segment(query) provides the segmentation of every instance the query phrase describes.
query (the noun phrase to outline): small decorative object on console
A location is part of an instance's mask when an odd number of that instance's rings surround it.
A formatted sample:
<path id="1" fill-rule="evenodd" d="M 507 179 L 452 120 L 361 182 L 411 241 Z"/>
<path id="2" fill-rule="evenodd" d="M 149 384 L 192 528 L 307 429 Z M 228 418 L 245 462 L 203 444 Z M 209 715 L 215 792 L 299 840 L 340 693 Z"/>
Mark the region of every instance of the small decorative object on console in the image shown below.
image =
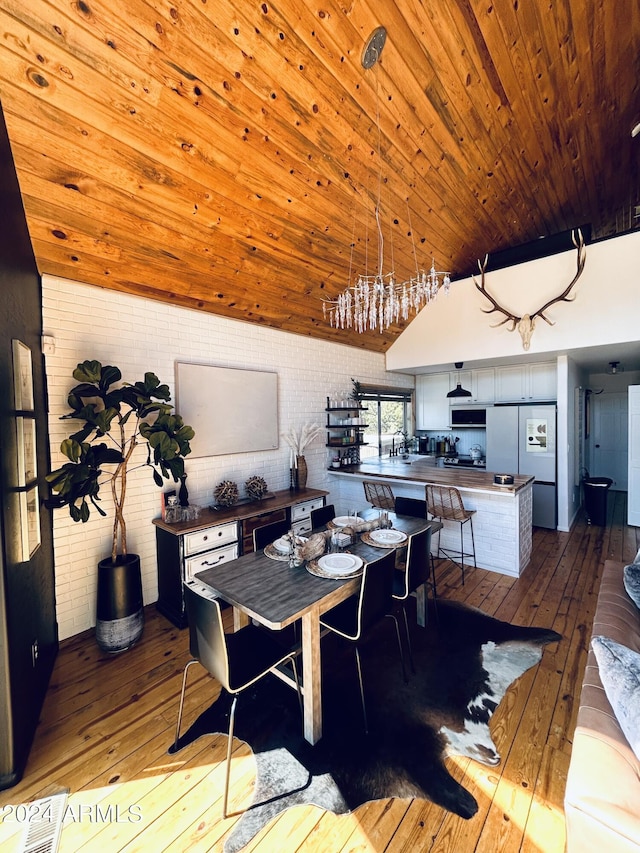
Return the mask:
<path id="1" fill-rule="evenodd" d="M 228 480 L 224 480 L 215 487 L 214 494 L 215 500 L 217 505 L 228 507 L 232 506 L 237 503 L 239 494 L 238 487 L 235 482 Z"/>
<path id="2" fill-rule="evenodd" d="M 498 473 L 494 475 L 494 484 L 502 486 L 509 485 L 513 485 L 514 481 L 514 476 L 510 474 L 498 474 Z"/>
<path id="3" fill-rule="evenodd" d="M 178 494 L 180 506 L 185 508 L 189 506 L 189 499 L 188 490 L 186 484 L 187 474 L 185 473 L 180 476 L 181 483 Z"/>
<path id="4" fill-rule="evenodd" d="M 249 478 L 245 483 L 245 489 L 249 497 L 254 500 L 259 500 L 267 493 L 267 483 L 262 477 L 254 475 Z"/>

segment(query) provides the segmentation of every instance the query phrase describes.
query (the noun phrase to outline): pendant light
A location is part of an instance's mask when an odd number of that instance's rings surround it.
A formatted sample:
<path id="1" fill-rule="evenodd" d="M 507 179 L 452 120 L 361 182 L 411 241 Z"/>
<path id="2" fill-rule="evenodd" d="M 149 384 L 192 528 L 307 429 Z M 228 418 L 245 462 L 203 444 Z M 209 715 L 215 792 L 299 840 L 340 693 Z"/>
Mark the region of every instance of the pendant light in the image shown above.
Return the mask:
<path id="1" fill-rule="evenodd" d="M 461 383 L 458 382 L 455 389 L 452 390 L 447 393 L 447 398 L 464 398 L 471 397 L 472 393 L 466 389 L 462 388 Z M 460 370 L 463 366 L 463 362 L 456 362 L 455 365 L 456 370 Z"/>

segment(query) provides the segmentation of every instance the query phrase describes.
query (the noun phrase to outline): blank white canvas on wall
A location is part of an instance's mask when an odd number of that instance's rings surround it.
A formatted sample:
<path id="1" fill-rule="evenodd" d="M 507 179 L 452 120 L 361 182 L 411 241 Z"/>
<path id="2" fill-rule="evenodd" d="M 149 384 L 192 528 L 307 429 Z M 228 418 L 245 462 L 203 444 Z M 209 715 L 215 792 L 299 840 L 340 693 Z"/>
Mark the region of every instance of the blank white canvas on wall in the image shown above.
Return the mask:
<path id="1" fill-rule="evenodd" d="M 277 373 L 180 362 L 176 362 L 176 411 L 196 432 L 191 444 L 191 457 L 203 457 L 245 452 L 277 449 L 279 440 Z"/>

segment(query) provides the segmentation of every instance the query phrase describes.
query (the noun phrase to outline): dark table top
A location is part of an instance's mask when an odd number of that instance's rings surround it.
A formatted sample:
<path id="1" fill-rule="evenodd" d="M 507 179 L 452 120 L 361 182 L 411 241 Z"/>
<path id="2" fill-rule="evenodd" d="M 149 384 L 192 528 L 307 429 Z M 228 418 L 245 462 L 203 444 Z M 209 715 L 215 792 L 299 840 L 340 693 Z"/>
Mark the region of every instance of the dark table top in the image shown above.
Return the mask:
<path id="1" fill-rule="evenodd" d="M 321 607 L 319 612 L 324 612 L 349 594 L 348 585 L 355 592 L 359 588 L 360 576 L 352 579 L 324 579 L 310 574 L 304 566 L 292 568 L 287 561 L 272 560 L 260 550 L 198 573 L 194 576 L 215 590 L 221 598 L 267 626 L 276 630 L 286 627 L 316 607 Z M 394 528 L 410 536 L 430 526 L 434 530 L 442 526 L 437 522 L 389 513 Z M 347 550 L 369 563 L 381 559 L 389 550 L 370 546 L 359 540 Z"/>

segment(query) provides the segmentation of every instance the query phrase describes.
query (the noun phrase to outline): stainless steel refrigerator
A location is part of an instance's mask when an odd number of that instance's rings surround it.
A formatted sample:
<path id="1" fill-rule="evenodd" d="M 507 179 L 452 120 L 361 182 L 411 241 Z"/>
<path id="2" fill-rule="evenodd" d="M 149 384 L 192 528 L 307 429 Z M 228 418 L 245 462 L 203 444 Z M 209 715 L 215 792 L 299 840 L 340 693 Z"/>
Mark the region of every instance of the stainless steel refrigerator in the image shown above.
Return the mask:
<path id="1" fill-rule="evenodd" d="M 557 527 L 556 460 L 556 405 L 496 405 L 487 409 L 486 418 L 486 470 L 490 472 L 531 475 L 535 477 L 533 488 L 533 525 L 553 529 Z"/>

